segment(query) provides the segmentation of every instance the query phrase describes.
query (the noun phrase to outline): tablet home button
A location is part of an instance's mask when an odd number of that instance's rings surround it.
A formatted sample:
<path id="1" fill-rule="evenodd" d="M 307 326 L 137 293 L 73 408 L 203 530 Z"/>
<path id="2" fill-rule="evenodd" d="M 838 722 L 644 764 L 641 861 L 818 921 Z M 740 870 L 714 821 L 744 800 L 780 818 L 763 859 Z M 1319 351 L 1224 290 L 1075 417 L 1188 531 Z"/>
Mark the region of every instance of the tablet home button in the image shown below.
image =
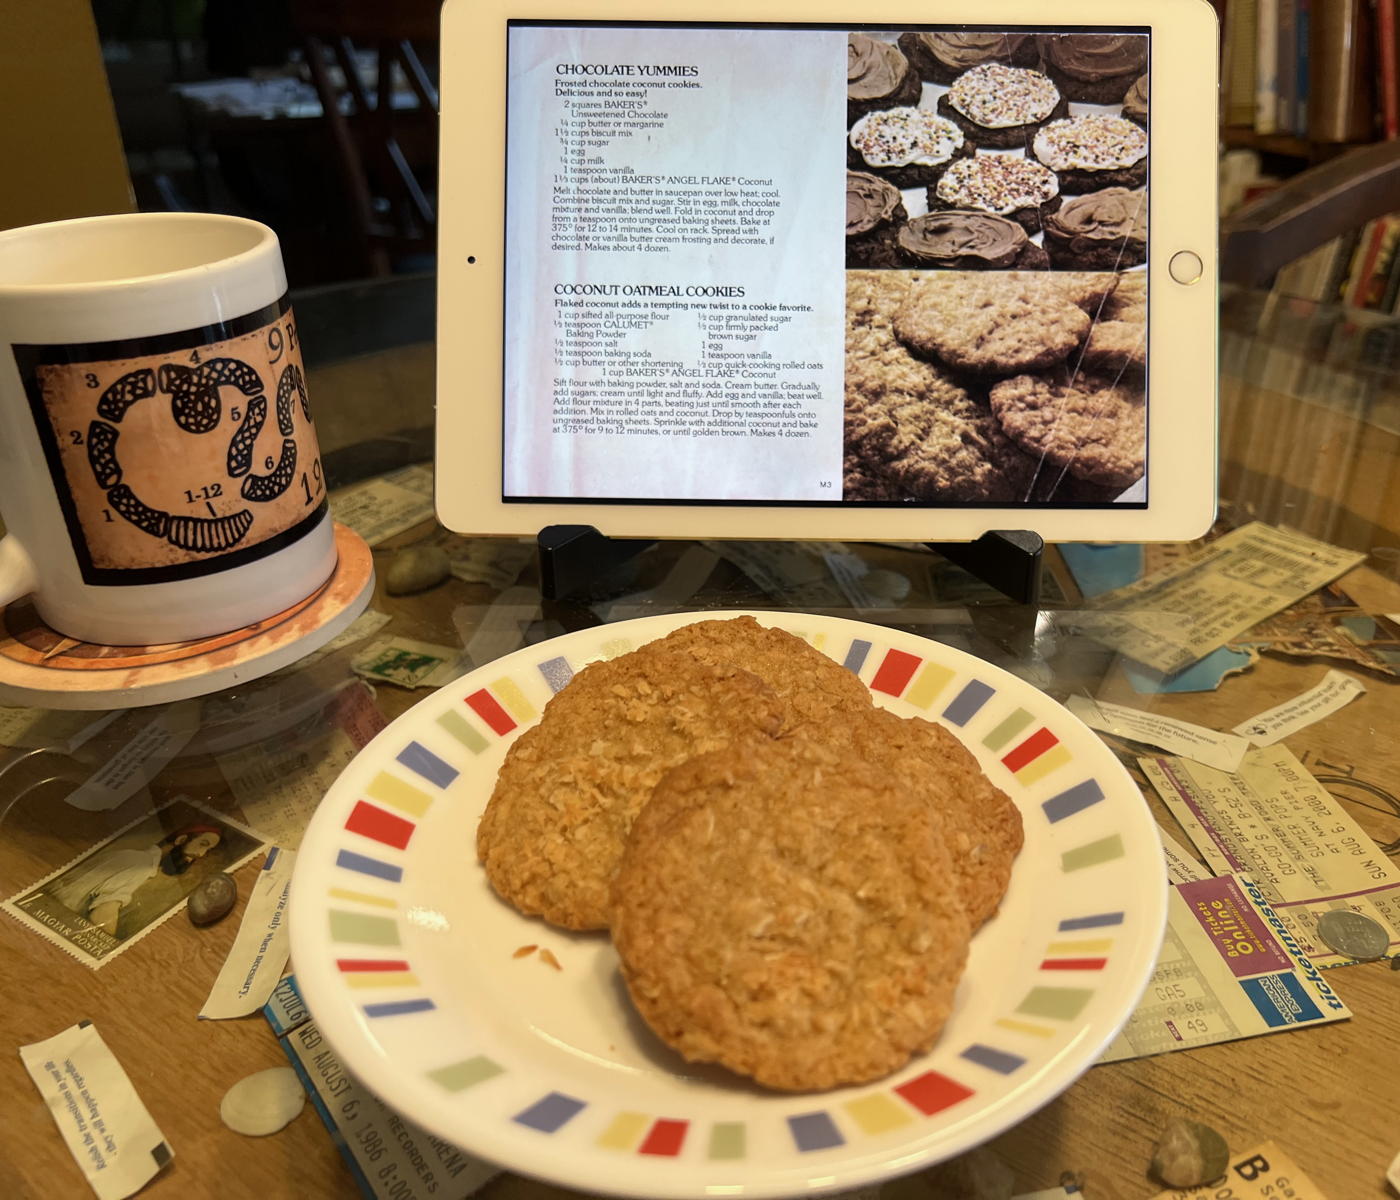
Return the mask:
<path id="1" fill-rule="evenodd" d="M 1172 277 L 1176 282 L 1186 285 L 1193 284 L 1199 280 L 1203 273 L 1203 264 L 1201 258 L 1194 252 L 1188 250 L 1178 252 L 1172 256 L 1169 262 L 1169 271 Z"/>

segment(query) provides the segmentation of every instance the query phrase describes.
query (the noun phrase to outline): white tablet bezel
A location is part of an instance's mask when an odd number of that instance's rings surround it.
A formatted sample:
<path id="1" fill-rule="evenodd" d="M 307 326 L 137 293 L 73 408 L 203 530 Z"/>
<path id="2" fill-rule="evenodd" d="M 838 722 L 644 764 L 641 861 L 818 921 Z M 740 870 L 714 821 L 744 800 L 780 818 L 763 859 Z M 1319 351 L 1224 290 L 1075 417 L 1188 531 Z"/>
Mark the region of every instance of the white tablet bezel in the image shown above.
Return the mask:
<path id="1" fill-rule="evenodd" d="M 663 5 L 627 0 L 446 0 L 442 20 L 438 276 L 436 504 L 443 525 L 468 534 L 532 534 L 549 525 L 588 525 L 615 537 L 885 540 L 972 540 L 989 530 L 1030 529 L 1048 540 L 1189 540 L 1208 529 L 1216 509 L 1217 253 L 1217 19 L 1207 0 L 1060 0 L 1048 21 L 1044 0 L 988 0 L 975 4 L 925 0 L 724 0 L 669 0 Z M 958 25 L 1150 27 L 1152 60 L 1148 267 L 1150 283 L 1146 508 L 967 507 L 702 503 L 503 502 L 502 473 L 505 236 L 506 26 L 510 19 L 660 23 L 816 24 L 848 27 Z M 1180 250 L 1198 254 L 1204 270 L 1195 284 L 1175 283 L 1167 265 Z"/>

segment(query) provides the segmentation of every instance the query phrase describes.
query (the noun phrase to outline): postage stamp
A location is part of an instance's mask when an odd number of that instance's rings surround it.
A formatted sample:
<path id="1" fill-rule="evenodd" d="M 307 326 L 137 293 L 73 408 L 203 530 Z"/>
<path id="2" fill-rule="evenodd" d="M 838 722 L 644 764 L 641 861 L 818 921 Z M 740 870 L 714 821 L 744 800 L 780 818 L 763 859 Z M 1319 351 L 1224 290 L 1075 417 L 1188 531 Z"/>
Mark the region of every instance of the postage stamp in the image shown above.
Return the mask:
<path id="1" fill-rule="evenodd" d="M 180 909 L 197 886 L 212 874 L 234 870 L 253 856 L 264 844 L 264 838 L 228 817 L 187 800 L 177 799 L 133 822 L 36 883 L 5 900 L 0 908 L 92 968 L 100 967 Z"/>

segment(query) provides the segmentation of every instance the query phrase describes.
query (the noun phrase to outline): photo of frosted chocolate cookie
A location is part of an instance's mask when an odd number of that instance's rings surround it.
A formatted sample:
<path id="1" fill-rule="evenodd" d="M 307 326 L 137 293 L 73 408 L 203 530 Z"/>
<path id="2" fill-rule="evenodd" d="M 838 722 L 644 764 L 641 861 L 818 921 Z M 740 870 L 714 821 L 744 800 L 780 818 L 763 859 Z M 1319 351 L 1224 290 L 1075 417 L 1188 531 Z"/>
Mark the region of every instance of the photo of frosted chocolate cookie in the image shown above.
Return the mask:
<path id="1" fill-rule="evenodd" d="M 1115 187 L 1068 199 L 1056 212 L 1047 215 L 1044 225 L 1044 245 L 1055 267 L 1077 270 L 1122 270 L 1146 262 L 1148 203 L 1147 190 Z"/>
<path id="2" fill-rule="evenodd" d="M 990 63 L 963 72 L 937 102 L 937 111 L 951 120 L 978 146 L 1007 149 L 1024 148 L 1037 130 L 1047 121 L 1068 115 L 1068 103 L 1048 77 L 1039 71 Z"/>
<path id="3" fill-rule="evenodd" d="M 1146 183 L 1148 144 L 1146 131 L 1125 118 L 1098 114 L 1086 114 L 1050 122 L 1039 130 L 1032 141 L 1032 153 L 1035 159 L 1058 174 L 1062 193 L 1074 195 L 1110 187 L 1142 188 Z"/>
<path id="4" fill-rule="evenodd" d="M 848 35 L 848 82 L 847 123 L 848 127 L 862 116 L 878 109 L 902 106 L 917 106 L 922 94 L 922 81 L 897 46 L 858 33 Z"/>
<path id="5" fill-rule="evenodd" d="M 975 150 L 955 124 L 931 111 L 912 107 L 900 107 L 873 112 L 859 119 L 850 130 L 848 137 L 848 169 L 880 175 L 900 189 L 926 186 L 936 183 L 951 162 L 960 157 L 970 156 Z"/>
<path id="6" fill-rule="evenodd" d="M 1017 155 L 979 153 L 973 157 L 953 162 L 935 187 L 927 188 L 927 205 L 930 212 L 952 209 L 982 211 L 1017 221 L 1031 236 L 1041 231 L 1045 215 L 1056 210 L 1061 204 L 1058 179 L 1048 168 Z"/>
<path id="7" fill-rule="evenodd" d="M 1040 52 L 1046 71 L 1069 100 L 1094 104 L 1117 104 L 1148 67 L 1148 38 L 1140 34 L 1060 34 L 1039 36 Z"/>
<path id="8" fill-rule="evenodd" d="M 902 342 L 921 355 L 934 357 L 956 370 L 979 374 L 1010 375 L 1047 368 L 1062 363 L 1087 337 L 1092 322 L 1085 311 L 1061 295 L 1019 275 L 958 275 L 923 279 L 911 287 L 894 318 L 895 333 Z"/>
<path id="9" fill-rule="evenodd" d="M 900 261 L 896 241 L 898 230 L 908 218 L 900 191 L 889 182 L 867 172 L 847 171 L 846 227 L 846 267 L 892 267 Z"/>
<path id="10" fill-rule="evenodd" d="M 1140 386 L 1106 375 L 1059 371 L 1041 375 L 1021 375 L 999 382 L 990 389 L 990 405 L 1007 435 L 1026 451 L 1088 482 L 1124 488 L 1142 478 L 1145 462 L 1145 398 Z"/>
<path id="11" fill-rule="evenodd" d="M 991 62 L 1020 67 L 1034 67 L 1040 59 L 1034 35 L 998 32 L 990 33 L 918 33 L 910 31 L 899 35 L 898 44 L 916 71 L 923 79 L 942 84 L 950 84 L 959 75 L 969 69 Z"/>
<path id="12" fill-rule="evenodd" d="M 1124 97 L 1122 115 L 1144 128 L 1148 128 L 1149 88 L 1149 77 L 1143 74 L 1132 86 Z"/>
<path id="13" fill-rule="evenodd" d="M 898 233 L 898 245 L 903 261 L 910 266 L 928 269 L 967 270 L 1040 270 L 1049 267 L 1049 260 L 1044 250 L 1031 241 L 1025 229 L 1014 220 L 988 213 L 965 210 L 949 210 L 930 213 L 910 220 Z"/>

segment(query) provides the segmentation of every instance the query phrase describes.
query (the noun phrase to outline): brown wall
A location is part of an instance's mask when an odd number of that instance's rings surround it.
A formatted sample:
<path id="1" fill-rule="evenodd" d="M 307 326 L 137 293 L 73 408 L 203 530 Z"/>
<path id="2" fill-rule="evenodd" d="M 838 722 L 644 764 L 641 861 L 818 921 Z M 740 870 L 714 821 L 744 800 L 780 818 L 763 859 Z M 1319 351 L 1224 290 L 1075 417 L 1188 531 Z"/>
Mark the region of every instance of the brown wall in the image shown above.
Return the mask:
<path id="1" fill-rule="evenodd" d="M 0 185 L 0 228 L 102 213 L 131 211 L 134 207 L 129 177 L 89 0 L 0 0 Z"/>

